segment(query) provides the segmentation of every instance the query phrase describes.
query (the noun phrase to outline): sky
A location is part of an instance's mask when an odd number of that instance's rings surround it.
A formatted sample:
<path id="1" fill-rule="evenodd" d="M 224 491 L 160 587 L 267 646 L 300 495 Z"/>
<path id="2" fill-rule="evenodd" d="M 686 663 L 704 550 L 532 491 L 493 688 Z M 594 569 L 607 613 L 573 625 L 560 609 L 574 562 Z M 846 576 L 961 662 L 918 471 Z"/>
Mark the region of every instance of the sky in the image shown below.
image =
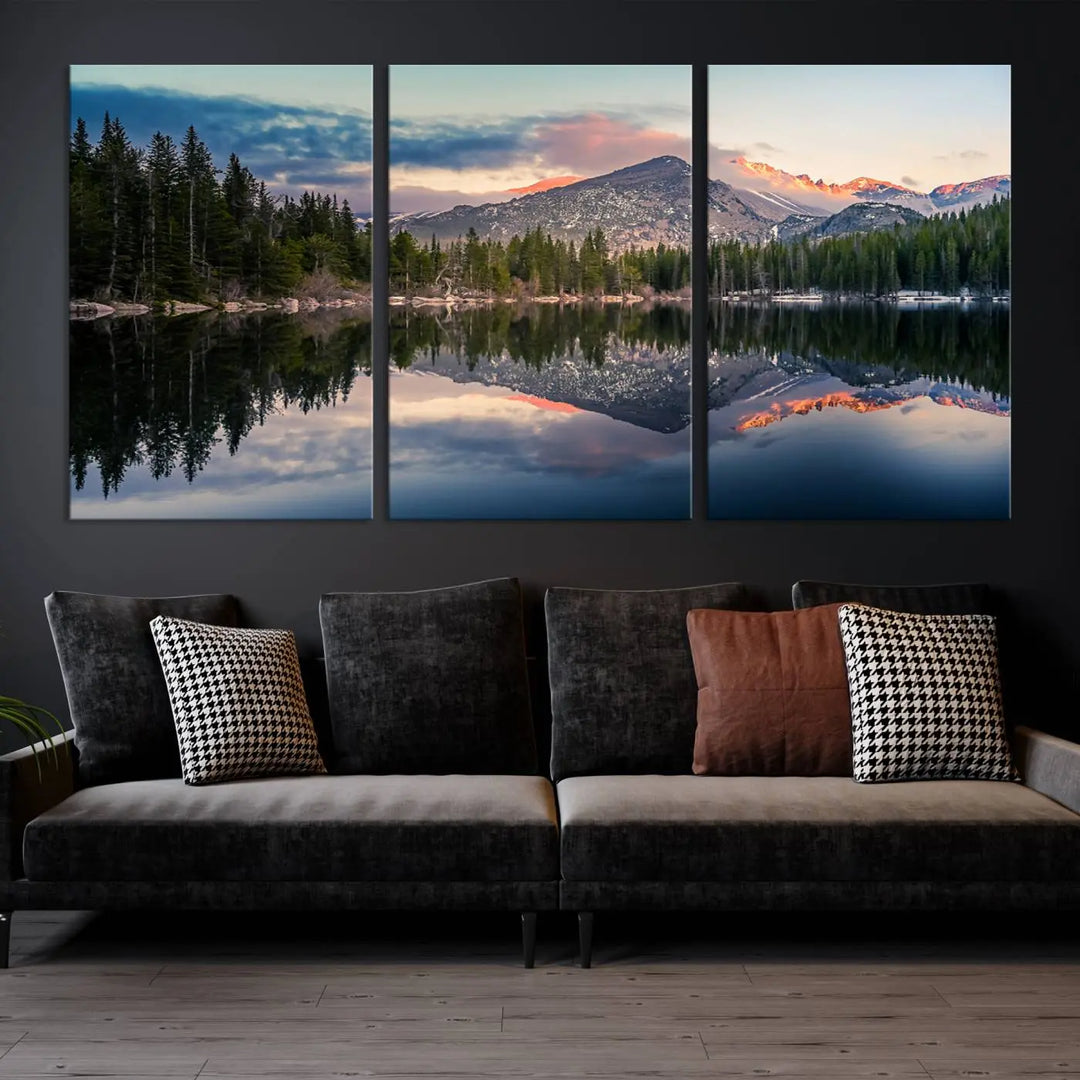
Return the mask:
<path id="1" fill-rule="evenodd" d="M 550 178 L 595 176 L 665 154 L 690 160 L 691 70 L 688 66 L 597 65 L 589 66 L 540 66 L 394 65 L 390 67 L 391 209 L 394 213 L 444 209 L 462 202 L 475 204 L 512 198 L 515 190 Z"/>
<path id="2" fill-rule="evenodd" d="M 709 110 L 710 176 L 730 181 L 725 166 L 738 154 L 789 172 L 839 184 L 866 175 L 926 192 L 943 183 L 954 183 L 1010 172 L 1010 68 L 1006 65 L 949 65 L 806 66 L 726 65 L 709 68 Z"/>
<path id="3" fill-rule="evenodd" d="M 97 141 L 105 111 L 119 118 L 132 142 L 143 149 L 158 129 L 178 142 L 192 123 L 210 151 L 217 167 L 224 167 L 231 152 L 274 192 L 293 194 L 314 189 L 347 198 L 354 212 L 368 214 L 371 208 L 371 68 L 367 66 L 331 65 L 304 66 L 296 65 L 73 65 L 71 69 L 71 128 L 79 116 L 85 118 L 91 139 Z"/>

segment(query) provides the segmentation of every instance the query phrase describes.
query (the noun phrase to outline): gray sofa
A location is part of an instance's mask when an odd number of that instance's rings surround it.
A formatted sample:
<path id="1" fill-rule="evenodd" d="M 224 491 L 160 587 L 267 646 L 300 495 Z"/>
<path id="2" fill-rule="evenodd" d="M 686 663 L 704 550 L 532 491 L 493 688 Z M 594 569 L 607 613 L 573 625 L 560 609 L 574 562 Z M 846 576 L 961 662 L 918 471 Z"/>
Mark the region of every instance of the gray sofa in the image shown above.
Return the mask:
<path id="1" fill-rule="evenodd" d="M 697 686 L 684 628 L 691 607 L 751 607 L 754 599 L 739 585 L 639 592 L 550 589 L 545 600 L 552 713 L 551 781 L 535 773 L 535 747 L 528 712 L 517 583 L 504 581 L 426 593 L 324 596 L 322 611 L 331 725 L 321 733 L 332 774 L 186 786 L 164 752 L 169 722 L 139 631 L 154 608 L 188 603 L 53 594 L 49 610 L 74 717 L 92 762 L 74 752 L 35 762 L 27 749 L 0 759 L 0 960 L 6 961 L 10 912 L 26 908 L 385 909 L 479 909 L 521 912 L 525 964 L 533 964 L 537 912 L 559 908 L 578 913 L 582 965 L 590 966 L 594 913 L 613 910 L 889 910 L 927 908 L 1020 909 L 1080 907 L 1080 746 L 1021 726 L 1014 733 L 1014 754 L 1024 784 L 971 781 L 859 784 L 844 776 L 690 776 Z M 862 590 L 798 583 L 795 605 L 849 598 L 923 611 L 983 610 L 991 600 L 979 589 Z M 152 764 L 140 760 L 131 741 L 109 746 L 110 711 L 159 727 Z M 195 598 L 204 618 L 235 619 L 234 607 L 218 598 Z M 484 772 L 449 772 L 468 767 L 470 742 Z M 124 655 L 121 677 L 109 641 Z M 409 773 L 389 771 L 396 761 L 409 763 Z"/>
<path id="2" fill-rule="evenodd" d="M 590 966 L 595 911 L 682 910 L 1026 909 L 1080 907 L 1080 746 L 1021 726 L 1013 734 L 1014 756 L 1024 783 L 961 780 L 858 785 L 848 776 L 690 776 L 697 683 L 686 638 L 677 632 L 691 607 L 744 607 L 748 598 L 737 585 L 701 589 L 614 593 L 582 589 L 549 589 L 546 610 L 553 721 L 551 766 L 560 814 L 560 908 L 578 912 L 582 965 Z M 921 613 L 959 613 L 993 610 L 993 598 L 978 585 L 886 590 L 800 581 L 794 588 L 795 607 L 852 600 Z M 643 641 L 640 626 L 653 631 Z"/>

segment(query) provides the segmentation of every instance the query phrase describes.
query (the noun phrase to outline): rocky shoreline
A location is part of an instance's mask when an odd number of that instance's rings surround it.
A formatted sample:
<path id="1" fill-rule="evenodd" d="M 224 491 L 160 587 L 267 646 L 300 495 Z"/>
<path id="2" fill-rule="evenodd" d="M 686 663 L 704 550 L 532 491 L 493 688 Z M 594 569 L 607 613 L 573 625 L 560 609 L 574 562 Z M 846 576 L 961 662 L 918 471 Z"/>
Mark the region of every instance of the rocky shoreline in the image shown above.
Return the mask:
<path id="1" fill-rule="evenodd" d="M 321 300 L 310 297 L 283 297 L 275 301 L 257 301 L 245 299 L 214 305 L 168 300 L 152 308 L 144 304 L 120 302 L 109 304 L 79 299 L 69 301 L 69 318 L 73 321 L 90 321 L 106 317 L 157 314 L 165 316 L 174 316 L 213 311 L 220 311 L 228 313 L 254 313 L 268 311 L 275 311 L 287 314 L 303 313 L 321 309 L 334 309 L 370 306 L 370 297 Z"/>
<path id="2" fill-rule="evenodd" d="M 589 296 L 567 293 L 554 295 L 498 297 L 449 294 L 442 296 L 418 296 L 391 295 L 387 302 L 392 306 L 463 308 L 492 306 L 500 304 L 523 304 L 572 305 L 582 303 L 598 303 L 631 305 L 649 300 L 665 303 L 691 300 L 689 296 L 660 294 L 650 297 L 632 293 Z"/>
<path id="3" fill-rule="evenodd" d="M 103 318 L 154 314 L 172 316 L 215 311 L 238 314 L 274 311 L 286 314 L 305 313 L 322 309 L 365 308 L 371 305 L 371 296 L 319 300 L 313 297 L 283 297 L 273 301 L 260 301 L 244 299 L 214 305 L 168 300 L 154 306 L 139 303 L 117 302 L 110 304 L 80 299 L 69 301 L 69 318 L 73 321 L 91 321 Z M 689 296 L 663 294 L 650 297 L 632 293 L 591 296 L 565 293 L 530 297 L 499 297 L 449 294 L 442 296 L 415 296 L 392 295 L 387 299 L 390 306 L 457 308 L 486 307 L 501 304 L 516 304 L 573 305 L 583 303 L 595 303 L 629 305 L 650 301 L 669 302 L 690 301 Z"/>

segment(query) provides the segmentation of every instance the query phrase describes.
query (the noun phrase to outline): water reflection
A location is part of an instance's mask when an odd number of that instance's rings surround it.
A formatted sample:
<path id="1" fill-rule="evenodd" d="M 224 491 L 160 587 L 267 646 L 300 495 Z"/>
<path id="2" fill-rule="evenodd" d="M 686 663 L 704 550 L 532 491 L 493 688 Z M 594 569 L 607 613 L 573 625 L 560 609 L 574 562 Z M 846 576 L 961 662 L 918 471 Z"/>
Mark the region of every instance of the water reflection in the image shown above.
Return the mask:
<path id="1" fill-rule="evenodd" d="M 352 312 L 329 309 L 298 317 L 274 313 L 114 319 L 72 323 L 70 349 L 71 509 L 72 517 L 366 517 L 370 515 L 371 321 Z"/>
<path id="2" fill-rule="evenodd" d="M 1007 518 L 1009 514 L 1009 311 L 1004 305 L 975 304 L 916 307 L 864 304 L 738 306 L 712 305 L 709 323 L 709 513 L 714 518 Z"/>
<path id="3" fill-rule="evenodd" d="M 687 305 L 498 305 L 458 312 L 397 310 L 391 315 L 391 516 L 406 518 L 681 518 L 690 510 L 690 315 Z"/>

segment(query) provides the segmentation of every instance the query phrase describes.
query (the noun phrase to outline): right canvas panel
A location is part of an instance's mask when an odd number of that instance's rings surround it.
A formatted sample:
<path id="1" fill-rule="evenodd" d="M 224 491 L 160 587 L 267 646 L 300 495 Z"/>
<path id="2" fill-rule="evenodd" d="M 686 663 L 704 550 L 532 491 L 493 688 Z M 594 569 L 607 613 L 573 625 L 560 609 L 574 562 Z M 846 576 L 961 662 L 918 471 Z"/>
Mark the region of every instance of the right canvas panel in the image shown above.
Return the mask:
<path id="1" fill-rule="evenodd" d="M 929 66 L 724 66 L 709 69 L 708 311 L 709 359 L 709 516 L 725 519 L 1007 519 L 1010 513 L 1010 67 L 997 65 Z"/>

